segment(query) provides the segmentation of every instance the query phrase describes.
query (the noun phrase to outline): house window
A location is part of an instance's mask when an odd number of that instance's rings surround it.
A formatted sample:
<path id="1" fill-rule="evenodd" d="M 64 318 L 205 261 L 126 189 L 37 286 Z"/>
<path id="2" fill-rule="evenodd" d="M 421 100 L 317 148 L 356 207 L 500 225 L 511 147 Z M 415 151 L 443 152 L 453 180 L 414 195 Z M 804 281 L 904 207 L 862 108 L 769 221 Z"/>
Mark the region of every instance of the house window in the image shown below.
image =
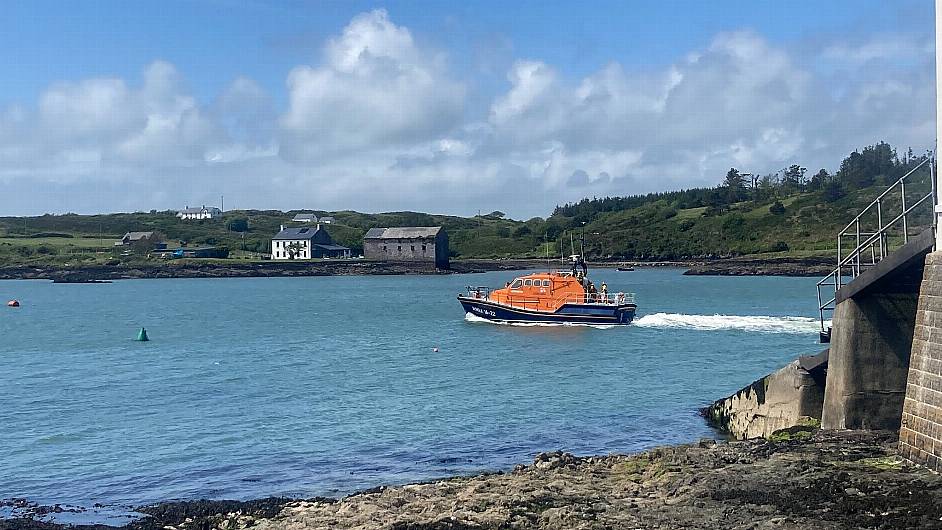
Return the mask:
<path id="1" fill-rule="evenodd" d="M 415 250 L 415 246 L 413 245 L 411 245 L 411 251 L 414 252 Z"/>
<path id="2" fill-rule="evenodd" d="M 386 245 L 383 245 L 383 251 L 386 252 L 388 250 Z"/>
<path id="3" fill-rule="evenodd" d="M 422 246 L 422 251 L 425 252 L 427 250 L 427 246 L 428 245 L 424 244 Z"/>
<path id="4" fill-rule="evenodd" d="M 400 252 L 402 251 L 402 247 L 400 244 L 398 247 L 398 251 Z"/>

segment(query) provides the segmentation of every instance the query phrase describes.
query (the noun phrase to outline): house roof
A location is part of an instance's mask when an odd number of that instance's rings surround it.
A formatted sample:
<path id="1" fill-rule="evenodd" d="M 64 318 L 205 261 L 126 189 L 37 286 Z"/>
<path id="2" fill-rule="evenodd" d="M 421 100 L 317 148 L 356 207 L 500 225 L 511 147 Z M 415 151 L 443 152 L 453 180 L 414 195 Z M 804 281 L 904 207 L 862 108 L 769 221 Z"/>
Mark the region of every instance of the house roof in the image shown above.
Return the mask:
<path id="1" fill-rule="evenodd" d="M 315 244 L 312 246 L 325 250 L 351 250 L 347 247 L 346 247 L 339 245 L 329 245 L 319 244 Z"/>
<path id="2" fill-rule="evenodd" d="M 335 218 L 330 216 L 325 216 L 320 218 L 323 221 L 335 221 Z"/>
<path id="3" fill-rule="evenodd" d="M 295 221 L 317 221 L 318 219 L 315 214 L 305 213 L 300 213 L 295 215 L 293 219 Z"/>
<path id="4" fill-rule="evenodd" d="M 184 208 L 177 213 L 190 214 L 200 213 L 205 211 L 216 212 L 221 211 L 215 207 L 201 207 L 197 208 L 195 207 L 193 208 Z"/>
<path id="5" fill-rule="evenodd" d="M 404 227 L 382 228 L 373 228 L 368 231 L 363 239 L 406 239 L 436 237 L 442 230 L 441 226 L 435 227 Z"/>
<path id="6" fill-rule="evenodd" d="M 154 233 L 152 230 L 147 232 L 127 232 L 122 239 L 127 238 L 132 241 L 137 241 L 143 239 L 149 239 L 153 237 Z"/>
<path id="7" fill-rule="evenodd" d="M 313 238 L 316 233 L 322 229 L 319 227 L 314 228 L 308 227 L 289 227 L 282 230 L 271 239 L 276 240 L 305 240 Z"/>

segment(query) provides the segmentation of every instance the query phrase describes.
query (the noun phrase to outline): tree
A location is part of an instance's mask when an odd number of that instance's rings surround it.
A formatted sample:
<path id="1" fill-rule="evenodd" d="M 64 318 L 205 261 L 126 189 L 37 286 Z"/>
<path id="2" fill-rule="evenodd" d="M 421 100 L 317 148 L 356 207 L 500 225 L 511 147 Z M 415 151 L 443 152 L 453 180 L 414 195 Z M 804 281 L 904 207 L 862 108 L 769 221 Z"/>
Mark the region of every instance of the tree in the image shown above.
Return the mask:
<path id="1" fill-rule="evenodd" d="M 488 219 L 495 219 L 495 220 L 504 218 L 506 214 L 504 212 L 498 211 L 496 211 L 496 210 L 484 216 L 482 216 Z"/>
<path id="2" fill-rule="evenodd" d="M 841 182 L 830 178 L 823 186 L 823 192 L 822 197 L 825 202 L 830 203 L 837 201 L 846 195 L 846 192 Z"/>
<path id="3" fill-rule="evenodd" d="M 301 246 L 299 242 L 295 241 L 286 246 L 287 251 L 289 259 L 292 260 L 301 252 Z"/>
<path id="4" fill-rule="evenodd" d="M 799 192 L 804 186 L 804 175 L 807 169 L 796 164 L 793 164 L 783 171 L 783 185 L 786 189 L 791 188 Z"/>
<path id="5" fill-rule="evenodd" d="M 745 197 L 745 180 L 741 173 L 736 168 L 730 168 L 726 175 L 726 177 L 723 184 L 727 191 L 727 199 L 729 203 L 733 203 L 738 202 Z"/>
<path id="6" fill-rule="evenodd" d="M 248 231 L 249 227 L 248 220 L 244 218 L 237 218 L 230 221 L 229 226 L 230 230 L 243 233 Z"/>
<path id="7" fill-rule="evenodd" d="M 823 189 L 824 185 L 831 180 L 831 176 L 829 174 L 827 170 L 822 168 L 809 180 L 808 187 L 809 191 L 815 191 Z"/>

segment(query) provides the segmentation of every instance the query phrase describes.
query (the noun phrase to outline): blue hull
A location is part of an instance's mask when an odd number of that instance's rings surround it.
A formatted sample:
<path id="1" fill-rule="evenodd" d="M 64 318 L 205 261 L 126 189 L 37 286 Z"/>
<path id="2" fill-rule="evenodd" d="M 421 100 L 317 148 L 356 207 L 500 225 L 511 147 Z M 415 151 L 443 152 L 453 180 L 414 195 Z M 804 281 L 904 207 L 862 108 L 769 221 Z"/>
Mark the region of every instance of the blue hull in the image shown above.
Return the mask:
<path id="1" fill-rule="evenodd" d="M 498 322 L 551 323 L 568 323 L 618 325 L 625 325 L 630 324 L 636 313 L 636 304 L 613 305 L 609 304 L 565 304 L 554 313 L 516 308 L 481 299 L 459 296 L 458 299 L 466 312 L 482 318 Z"/>

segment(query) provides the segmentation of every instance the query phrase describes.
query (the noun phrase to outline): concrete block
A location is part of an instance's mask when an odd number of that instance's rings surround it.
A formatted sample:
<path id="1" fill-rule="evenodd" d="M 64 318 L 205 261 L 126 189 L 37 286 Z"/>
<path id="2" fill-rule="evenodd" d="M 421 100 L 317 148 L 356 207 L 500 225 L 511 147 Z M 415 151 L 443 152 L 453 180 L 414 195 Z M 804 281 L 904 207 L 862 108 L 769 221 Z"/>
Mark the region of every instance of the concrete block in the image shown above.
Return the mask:
<path id="1" fill-rule="evenodd" d="M 821 427 L 832 429 L 899 429 L 907 383 L 916 317 L 917 294 L 888 294 L 872 293 L 861 295 L 860 300 L 850 298 L 837 305 L 832 321 L 832 338 Z"/>
<path id="2" fill-rule="evenodd" d="M 741 439 L 768 436 L 774 431 L 796 425 L 803 418 L 820 419 L 824 395 L 824 389 L 809 372 L 800 367 L 800 362 L 796 360 L 779 370 L 753 383 L 727 398 L 719 400 L 702 412 L 710 421 L 720 428 L 729 432 L 734 438 Z"/>

